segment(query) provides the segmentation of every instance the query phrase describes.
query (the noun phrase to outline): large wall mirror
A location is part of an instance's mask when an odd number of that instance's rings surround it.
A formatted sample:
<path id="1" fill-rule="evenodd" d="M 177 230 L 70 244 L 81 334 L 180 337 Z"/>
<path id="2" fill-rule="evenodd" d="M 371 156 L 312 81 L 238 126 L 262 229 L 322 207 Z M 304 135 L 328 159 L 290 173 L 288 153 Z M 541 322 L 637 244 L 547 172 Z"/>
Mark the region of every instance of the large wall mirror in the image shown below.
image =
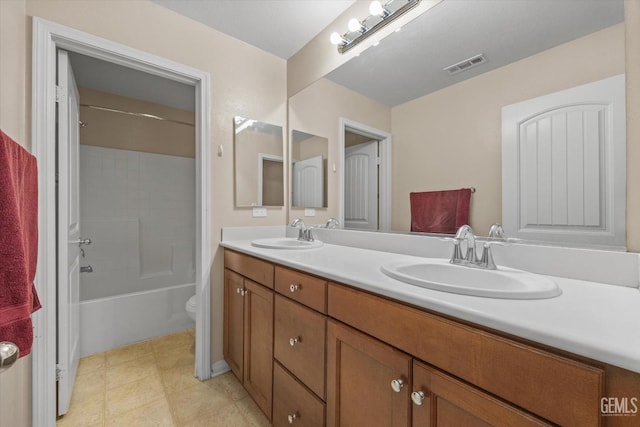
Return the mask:
<path id="1" fill-rule="evenodd" d="M 279 207 L 284 206 L 284 160 L 283 127 L 241 117 L 234 117 L 234 124 L 235 206 L 240 207 L 275 206 Z"/>
<path id="2" fill-rule="evenodd" d="M 294 129 L 291 134 L 291 169 L 292 173 L 291 188 L 291 199 L 292 207 L 305 208 L 327 208 L 327 202 L 326 192 L 327 184 L 328 140 L 329 139 Z"/>
<path id="3" fill-rule="evenodd" d="M 366 50 L 290 98 L 290 119 L 316 129 L 336 129 L 340 117 L 391 133 L 391 231 L 409 232 L 411 226 L 410 193 L 475 187 L 470 204 L 470 223 L 478 235 L 486 235 L 492 223 L 502 221 L 502 111 L 503 107 L 622 74 L 625 70 L 624 0 L 597 1 L 483 0 L 444 0 L 380 42 L 378 46 Z M 341 165 L 339 146 L 345 135 L 326 133 L 329 140 L 329 165 Z M 328 210 L 345 201 L 338 198 L 340 181 L 336 178 L 328 181 Z M 339 166 L 336 175 L 342 173 Z"/>

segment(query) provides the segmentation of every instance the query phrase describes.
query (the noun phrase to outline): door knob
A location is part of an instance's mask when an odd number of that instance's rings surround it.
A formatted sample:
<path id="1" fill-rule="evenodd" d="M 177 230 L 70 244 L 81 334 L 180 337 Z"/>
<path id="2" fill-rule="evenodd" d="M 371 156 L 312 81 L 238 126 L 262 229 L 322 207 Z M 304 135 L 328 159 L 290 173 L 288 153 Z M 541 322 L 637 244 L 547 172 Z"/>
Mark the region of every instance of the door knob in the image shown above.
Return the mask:
<path id="1" fill-rule="evenodd" d="M 297 412 L 294 413 L 287 416 L 289 424 L 293 424 L 294 422 L 299 416 Z"/>
<path id="2" fill-rule="evenodd" d="M 289 339 L 289 343 L 292 347 L 296 345 L 302 341 L 301 337 L 293 337 Z"/>
<path id="3" fill-rule="evenodd" d="M 19 356 L 19 349 L 17 345 L 11 342 L 5 341 L 0 342 L 0 372 L 2 372 L 10 367 L 18 360 Z"/>
<path id="4" fill-rule="evenodd" d="M 411 398 L 414 403 L 415 404 L 419 406 L 423 404 L 425 397 L 425 393 L 422 391 L 415 391 L 411 393 Z"/>
<path id="5" fill-rule="evenodd" d="M 290 286 L 289 288 L 291 293 L 295 293 L 297 291 L 301 289 L 301 285 L 299 284 L 290 284 Z"/>
<path id="6" fill-rule="evenodd" d="M 404 381 L 401 379 L 395 379 L 391 381 L 391 386 L 394 392 L 399 393 L 403 387 L 404 385 Z"/>

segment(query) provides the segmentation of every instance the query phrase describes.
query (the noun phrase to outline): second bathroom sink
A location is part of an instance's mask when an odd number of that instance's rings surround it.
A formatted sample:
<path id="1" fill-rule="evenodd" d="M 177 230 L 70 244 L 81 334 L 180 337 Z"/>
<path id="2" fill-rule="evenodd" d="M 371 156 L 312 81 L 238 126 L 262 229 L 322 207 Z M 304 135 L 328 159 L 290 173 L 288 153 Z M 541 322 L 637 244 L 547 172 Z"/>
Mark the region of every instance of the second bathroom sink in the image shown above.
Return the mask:
<path id="1" fill-rule="evenodd" d="M 421 261 L 398 262 L 382 265 L 381 272 L 394 279 L 413 285 L 446 292 L 476 296 L 511 299 L 537 299 L 552 298 L 561 294 L 561 290 L 552 279 L 525 271 L 503 267 L 496 270 L 490 270 L 474 268 L 451 264 L 446 259 L 425 259 Z"/>

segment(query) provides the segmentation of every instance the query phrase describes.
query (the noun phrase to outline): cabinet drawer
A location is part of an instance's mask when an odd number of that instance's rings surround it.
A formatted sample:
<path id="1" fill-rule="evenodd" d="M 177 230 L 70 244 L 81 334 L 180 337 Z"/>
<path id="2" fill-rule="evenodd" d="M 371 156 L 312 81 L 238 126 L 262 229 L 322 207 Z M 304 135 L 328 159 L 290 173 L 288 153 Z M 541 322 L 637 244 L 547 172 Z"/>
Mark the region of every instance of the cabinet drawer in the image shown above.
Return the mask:
<path id="1" fill-rule="evenodd" d="M 344 286 L 331 283 L 328 290 L 328 311 L 329 315 L 380 339 L 462 379 L 532 412 L 561 425 L 600 425 L 600 399 L 603 393 L 604 375 L 602 370 L 526 345 L 395 302 Z"/>
<path id="2" fill-rule="evenodd" d="M 291 424 L 302 427 L 321 427 L 325 425 L 325 404 L 302 384 L 292 376 L 276 361 L 274 364 L 274 388 L 273 427 L 283 427 Z M 289 421 L 289 417 L 295 416 L 292 423 Z"/>
<path id="3" fill-rule="evenodd" d="M 274 357 L 316 394 L 324 399 L 325 394 L 325 367 L 326 353 L 325 348 L 326 326 L 326 317 L 282 296 L 276 295 L 275 304 L 274 347 Z"/>
<path id="4" fill-rule="evenodd" d="M 413 411 L 413 426 L 428 426 L 435 416 L 435 425 L 489 426 L 493 425 L 528 426 L 550 426 L 550 424 L 487 394 L 436 369 L 418 362 L 414 361 L 413 366 L 413 391 L 417 396 L 411 395 L 414 402 Z M 422 404 L 417 405 L 423 395 Z"/>
<path id="5" fill-rule="evenodd" d="M 279 266 L 275 266 L 275 287 L 276 291 L 286 296 L 318 311 L 326 314 L 326 293 L 327 281 L 310 275 Z"/>
<path id="6" fill-rule="evenodd" d="M 225 249 L 224 254 L 224 264 L 225 268 L 232 270 L 260 284 L 269 288 L 273 288 L 274 278 L 274 267 L 271 263 L 243 254 Z"/>

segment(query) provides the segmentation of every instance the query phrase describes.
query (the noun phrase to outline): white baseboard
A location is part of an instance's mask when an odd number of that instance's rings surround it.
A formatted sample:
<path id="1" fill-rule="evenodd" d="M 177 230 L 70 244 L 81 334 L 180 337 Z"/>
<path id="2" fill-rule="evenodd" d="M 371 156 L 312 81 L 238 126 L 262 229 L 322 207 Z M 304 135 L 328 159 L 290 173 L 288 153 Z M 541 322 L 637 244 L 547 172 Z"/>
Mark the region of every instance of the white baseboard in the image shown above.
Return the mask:
<path id="1" fill-rule="evenodd" d="M 211 366 L 211 376 L 212 378 L 223 374 L 230 371 L 230 367 L 229 366 L 225 360 L 221 360 L 214 362 Z"/>

